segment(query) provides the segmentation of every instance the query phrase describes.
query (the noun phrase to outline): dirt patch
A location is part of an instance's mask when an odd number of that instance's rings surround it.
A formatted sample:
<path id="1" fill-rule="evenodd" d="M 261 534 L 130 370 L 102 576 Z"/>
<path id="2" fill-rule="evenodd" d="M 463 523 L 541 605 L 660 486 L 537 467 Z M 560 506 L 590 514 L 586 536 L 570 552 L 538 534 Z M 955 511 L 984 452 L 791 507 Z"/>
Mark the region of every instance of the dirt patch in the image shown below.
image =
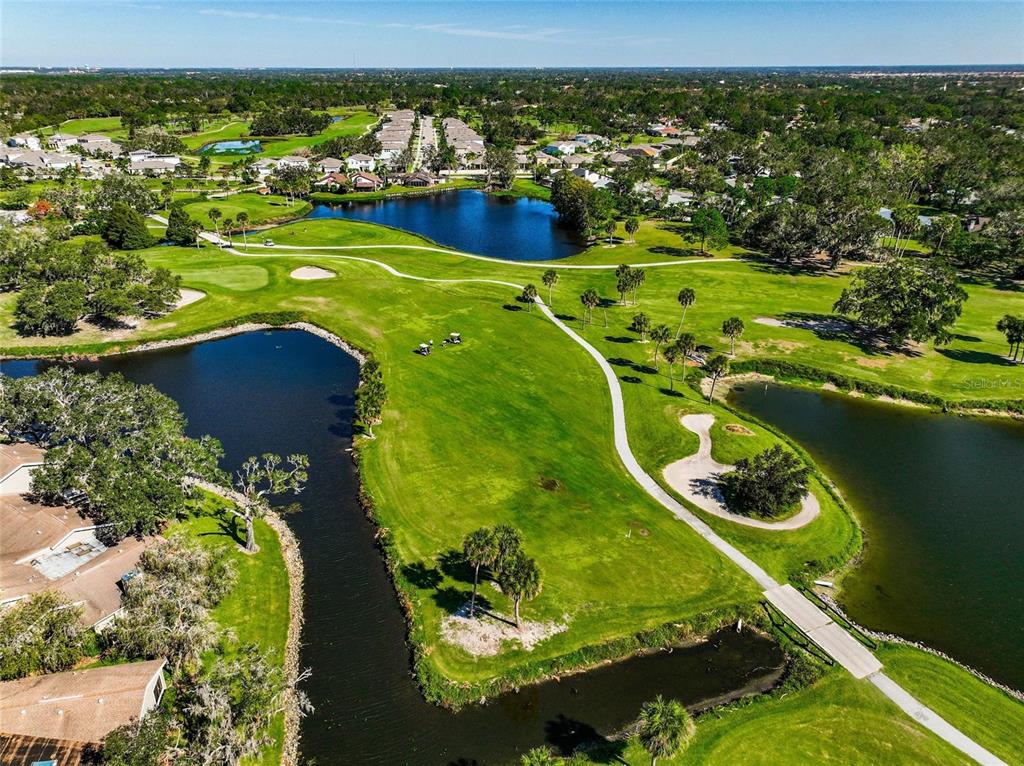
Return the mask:
<path id="1" fill-rule="evenodd" d="M 647 537 L 650 535 L 650 531 L 639 521 L 634 520 L 629 522 L 630 532 L 635 531 L 642 537 Z"/>
<path id="2" fill-rule="evenodd" d="M 883 369 L 888 366 L 890 360 L 884 359 L 871 359 L 864 357 L 858 357 L 855 361 L 858 366 L 870 368 Z"/>
<path id="3" fill-rule="evenodd" d="M 304 266 L 296 269 L 291 272 L 290 276 L 295 279 L 300 280 L 317 280 L 334 278 L 337 273 L 317 266 Z"/>
<path id="4" fill-rule="evenodd" d="M 499 653 L 505 644 L 519 644 L 523 649 L 530 651 L 542 641 L 567 629 L 567 622 L 535 622 L 523 620 L 520 627 L 516 628 L 511 619 L 495 613 L 482 613 L 478 610 L 475 619 L 468 618 L 468 603 L 462 606 L 456 614 L 445 617 L 441 625 L 441 635 L 444 640 L 453 645 L 460 647 L 473 656 L 493 656 Z"/>
<path id="5" fill-rule="evenodd" d="M 563 489 L 563 485 L 557 478 L 541 476 L 539 479 L 539 484 L 544 491 L 553 492 Z"/>
<path id="6" fill-rule="evenodd" d="M 754 432 L 742 425 L 729 423 L 725 425 L 724 428 L 727 432 L 734 434 L 746 436 L 753 436 Z"/>
<path id="7" fill-rule="evenodd" d="M 179 294 L 179 298 L 174 305 L 174 309 L 179 309 L 196 302 L 206 297 L 206 293 L 202 291 L 190 288 L 181 288 Z"/>

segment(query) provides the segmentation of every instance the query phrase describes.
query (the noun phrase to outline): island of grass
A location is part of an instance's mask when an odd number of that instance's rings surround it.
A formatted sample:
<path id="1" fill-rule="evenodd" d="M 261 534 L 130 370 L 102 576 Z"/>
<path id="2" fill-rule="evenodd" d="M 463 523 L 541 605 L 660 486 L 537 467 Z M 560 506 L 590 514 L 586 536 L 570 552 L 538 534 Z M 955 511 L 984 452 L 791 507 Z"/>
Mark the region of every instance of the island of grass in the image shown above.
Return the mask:
<path id="1" fill-rule="evenodd" d="M 359 452 L 364 491 L 385 537 L 398 586 L 408 606 L 420 680 L 430 698 L 455 704 L 516 684 L 634 652 L 647 645 L 681 640 L 753 611 L 759 596 L 754 584 L 629 480 L 613 451 L 608 391 L 588 356 L 538 312 L 521 311 L 512 284 L 538 283 L 546 265 L 509 264 L 457 254 L 410 234 L 358 222 L 331 220 L 298 222 L 268 232 L 277 249 L 250 248 L 248 258 L 211 248 L 153 248 L 146 260 L 186 276 L 185 283 L 206 291 L 209 297 L 144 327 L 127 341 L 60 339 L 44 347 L 3 327 L 0 343 L 13 353 L 88 353 L 128 348 L 137 342 L 187 336 L 251 319 L 308 320 L 375 354 L 391 394 L 375 439 L 362 441 Z M 758 261 L 718 262 L 648 268 L 637 306 L 608 304 L 606 328 L 600 308 L 583 335 L 620 370 L 631 445 L 650 475 L 697 444 L 678 424 L 681 413 L 710 412 L 716 416 L 715 459 L 728 464 L 781 441 L 780 436 L 747 420 L 741 423 L 753 436 L 724 428 L 742 420 L 717 402 L 708 403 L 690 388 L 670 384 L 665 365 L 627 328 L 638 309 L 673 327 L 679 320 L 678 289 L 693 286 L 699 299 L 686 317 L 686 329 L 722 348 L 721 322 L 730 315 L 769 316 L 783 310 L 825 315 L 848 277 L 780 274 Z M 544 591 L 524 608 L 527 619 L 564 622 L 568 628 L 529 650 L 513 646 L 493 657 L 476 657 L 440 638 L 442 620 L 467 597 L 472 583 L 446 563 L 469 530 L 502 522 L 517 526 L 545 575 Z M 849 339 L 822 337 L 807 329 L 750 324 L 737 351 L 740 357 L 789 360 L 863 379 L 891 380 L 953 399 L 970 370 L 954 356 L 925 348 L 916 356 L 882 356 L 878 365 Z M 779 578 L 805 579 L 841 566 L 860 549 L 859 529 L 848 511 L 817 476 L 811 483 L 823 504 L 819 520 L 784 535 L 708 519 L 713 528 Z M 913 722 L 900 720 L 877 691 L 838 673 L 835 690 L 826 677 L 777 702 L 809 698 L 794 717 L 781 716 L 775 738 L 865 707 L 884 712 L 857 735 L 870 741 L 866 753 L 900 740 Z M 1016 295 L 976 283 L 960 320 L 976 349 L 998 351 L 1003 347 L 990 319 L 1008 311 Z M 615 270 L 561 270 L 552 294 L 554 309 L 579 328 L 579 294 L 588 287 L 615 299 Z M 420 341 L 461 331 L 464 345 L 424 359 L 412 353 Z M 635 260 L 626 247 L 610 248 L 615 261 L 662 259 L 640 229 Z M 343 278 L 303 282 L 287 277 L 299 265 L 320 266 Z M 370 260 L 418 277 L 502 282 L 421 282 L 401 278 Z M 485 581 L 482 591 L 497 611 L 509 612 L 508 600 Z M 286 245 L 358 247 L 351 251 L 285 250 Z M 960 762 L 929 737 L 925 745 L 948 763 Z M 239 278 L 238 269 L 257 270 L 266 282 Z M 1015 372 L 996 367 L 993 377 Z M 390 249 L 396 243 L 421 249 Z"/>

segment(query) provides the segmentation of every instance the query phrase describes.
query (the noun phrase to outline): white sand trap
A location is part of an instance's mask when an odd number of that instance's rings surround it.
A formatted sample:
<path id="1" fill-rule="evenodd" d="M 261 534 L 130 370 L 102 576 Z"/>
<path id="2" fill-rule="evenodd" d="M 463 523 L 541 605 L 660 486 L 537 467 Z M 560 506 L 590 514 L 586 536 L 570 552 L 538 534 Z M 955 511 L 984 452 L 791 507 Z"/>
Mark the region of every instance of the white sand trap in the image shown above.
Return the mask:
<path id="1" fill-rule="evenodd" d="M 335 278 L 335 272 L 320 267 L 312 266 L 304 266 L 291 271 L 290 277 L 300 280 L 315 280 Z"/>
<path id="2" fill-rule="evenodd" d="M 784 322 L 778 319 L 769 317 L 757 317 L 752 320 L 756 323 L 768 326 L 777 327 L 785 327 L 786 325 Z"/>
<path id="3" fill-rule="evenodd" d="M 819 500 L 811 492 L 805 495 L 798 513 L 791 517 L 780 521 L 770 522 L 748 517 L 729 511 L 718 488 L 717 480 L 720 475 L 732 471 L 735 466 L 719 464 L 712 459 L 710 429 L 714 421 L 714 416 L 710 414 L 683 415 L 681 422 L 684 427 L 699 435 L 699 449 L 695 454 L 672 463 L 665 468 L 663 474 L 668 484 L 683 497 L 708 513 L 743 525 L 762 529 L 779 530 L 789 530 L 802 528 L 820 515 Z"/>
<path id="4" fill-rule="evenodd" d="M 469 619 L 467 601 L 456 614 L 445 617 L 441 626 L 441 635 L 444 640 L 463 649 L 473 656 L 494 656 L 500 652 L 504 644 L 515 641 L 528 651 L 544 640 L 567 629 L 565 622 L 534 622 L 523 620 L 520 629 L 511 624 L 511 618 L 506 618 L 502 615 L 485 614 L 478 609 L 475 618 Z"/>
<path id="5" fill-rule="evenodd" d="M 181 288 L 179 298 L 175 303 L 174 308 L 179 309 L 189 305 L 198 301 L 205 297 L 206 293 L 202 291 L 189 288 Z"/>

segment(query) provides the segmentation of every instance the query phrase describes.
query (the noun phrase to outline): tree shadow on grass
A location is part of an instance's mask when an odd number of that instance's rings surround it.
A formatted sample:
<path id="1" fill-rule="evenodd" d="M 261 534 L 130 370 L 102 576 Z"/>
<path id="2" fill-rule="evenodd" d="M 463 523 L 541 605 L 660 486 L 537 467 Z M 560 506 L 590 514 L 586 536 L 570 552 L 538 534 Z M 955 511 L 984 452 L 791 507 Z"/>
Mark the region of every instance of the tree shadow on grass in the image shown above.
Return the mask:
<path id="1" fill-rule="evenodd" d="M 648 248 L 648 251 L 655 254 L 669 256 L 675 258 L 694 258 L 709 257 L 709 254 L 703 253 L 697 248 L 688 248 L 660 245 Z"/>
<path id="2" fill-rule="evenodd" d="M 246 541 L 243 533 L 244 525 L 238 517 L 220 508 L 215 514 L 217 525 L 219 531 L 200 532 L 198 536 L 202 537 L 209 536 L 223 536 L 229 538 L 239 545 L 244 545 Z"/>
<path id="3" fill-rule="evenodd" d="M 474 577 L 474 569 L 464 558 L 462 551 L 455 549 L 451 549 L 439 555 L 438 560 L 441 572 L 446 576 L 460 582 L 472 584 Z M 481 568 L 481 580 L 483 576 L 483 568 Z"/>
<path id="4" fill-rule="evenodd" d="M 635 384 L 639 384 L 643 382 L 641 378 L 634 376 L 628 375 L 620 376 L 620 380 L 627 383 Z"/>
<path id="5" fill-rule="evenodd" d="M 1010 367 L 1016 366 L 1016 363 L 1005 357 L 994 353 L 963 349 L 944 349 L 938 349 L 939 354 L 954 361 L 963 362 L 971 364 L 989 364 Z"/>
<path id="6" fill-rule="evenodd" d="M 614 366 L 623 367 L 627 367 L 632 369 L 636 369 L 636 363 L 632 360 L 620 357 L 607 358 L 608 363 Z"/>
<path id="7" fill-rule="evenodd" d="M 450 615 L 454 615 L 464 612 L 472 596 L 471 590 L 459 588 L 452 586 L 446 586 L 436 590 L 431 596 L 438 606 Z M 486 596 L 478 591 L 475 604 L 478 611 L 504 623 L 511 624 L 508 620 L 492 612 L 492 604 Z"/>
<path id="8" fill-rule="evenodd" d="M 747 252 L 742 259 L 752 264 L 755 270 L 769 274 L 791 276 L 809 276 L 833 278 L 839 278 L 840 274 L 827 268 L 823 262 L 815 258 L 798 258 L 789 263 L 771 258 L 761 254 Z"/>
<path id="9" fill-rule="evenodd" d="M 659 373 L 657 369 L 651 366 L 643 364 L 635 364 L 634 368 L 638 373 L 650 375 L 655 375 Z"/>
<path id="10" fill-rule="evenodd" d="M 685 396 L 684 393 L 676 389 L 662 387 L 658 389 L 662 394 L 669 396 L 681 398 Z"/>
<path id="11" fill-rule="evenodd" d="M 502 307 L 505 311 L 516 312 L 524 310 L 522 306 L 510 304 L 504 304 Z"/>
<path id="12" fill-rule="evenodd" d="M 981 342 L 980 338 L 976 336 L 957 333 L 953 334 L 954 339 L 964 342 L 974 343 Z"/>
<path id="13" fill-rule="evenodd" d="M 437 588 L 443 580 L 443 574 L 435 567 L 429 567 L 423 562 L 415 562 L 417 563 L 407 564 L 402 566 L 401 571 L 402 575 L 414 586 L 420 589 L 426 589 Z"/>
<path id="14" fill-rule="evenodd" d="M 626 336 L 614 336 L 606 335 L 604 339 L 609 342 L 620 344 L 629 344 L 635 342 L 634 338 Z"/>
<path id="15" fill-rule="evenodd" d="M 579 318 L 571 314 L 561 313 L 556 313 L 555 316 L 558 319 L 564 322 L 573 322 Z"/>
<path id="16" fill-rule="evenodd" d="M 889 346 L 881 336 L 856 322 L 834 314 L 810 312 L 787 312 L 780 315 L 786 327 L 808 330 L 818 338 L 824 340 L 845 342 L 855 346 L 864 354 L 890 356 L 901 353 L 909 357 L 920 356 L 920 352 L 908 347 L 898 349 Z"/>

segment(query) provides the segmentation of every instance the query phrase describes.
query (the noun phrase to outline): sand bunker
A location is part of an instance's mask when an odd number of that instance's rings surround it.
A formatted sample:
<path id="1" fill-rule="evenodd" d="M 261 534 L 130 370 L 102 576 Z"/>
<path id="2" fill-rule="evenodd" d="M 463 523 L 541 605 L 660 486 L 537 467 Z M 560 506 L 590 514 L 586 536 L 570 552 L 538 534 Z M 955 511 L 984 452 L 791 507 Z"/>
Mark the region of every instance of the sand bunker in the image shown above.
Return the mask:
<path id="1" fill-rule="evenodd" d="M 714 416 L 710 414 L 683 415 L 681 422 L 684 427 L 699 435 L 699 448 L 696 454 L 672 463 L 664 469 L 663 474 L 668 484 L 684 498 L 708 513 L 743 525 L 762 529 L 779 530 L 799 529 L 814 520 L 820 513 L 819 500 L 811 493 L 807 493 L 802 500 L 800 511 L 792 517 L 780 521 L 772 522 L 744 516 L 728 510 L 717 484 L 718 477 L 733 470 L 735 466 L 719 464 L 712 459 L 710 429 L 714 421 Z"/>
<path id="2" fill-rule="evenodd" d="M 189 305 L 198 301 L 205 297 L 206 293 L 202 291 L 189 288 L 181 288 L 179 298 L 175 303 L 174 308 L 179 309 Z"/>
<path id="3" fill-rule="evenodd" d="M 797 329 L 803 329 L 826 335 L 833 335 L 848 332 L 851 328 L 850 322 L 839 317 L 817 316 L 806 317 L 783 320 L 771 317 L 756 317 L 752 320 L 758 324 L 775 327 L 783 327 Z"/>
<path id="4" fill-rule="evenodd" d="M 475 618 L 469 619 L 467 601 L 456 614 L 445 617 L 441 626 L 441 635 L 444 640 L 463 649 L 473 656 L 494 656 L 500 652 L 505 643 L 516 642 L 528 651 L 544 640 L 567 629 L 566 622 L 534 622 L 523 620 L 520 628 L 516 628 L 510 618 L 492 613 L 483 613 L 478 609 Z"/>
<path id="5" fill-rule="evenodd" d="M 313 266 L 304 266 L 291 271 L 290 277 L 300 280 L 315 280 L 335 278 L 335 272 L 319 267 Z"/>

